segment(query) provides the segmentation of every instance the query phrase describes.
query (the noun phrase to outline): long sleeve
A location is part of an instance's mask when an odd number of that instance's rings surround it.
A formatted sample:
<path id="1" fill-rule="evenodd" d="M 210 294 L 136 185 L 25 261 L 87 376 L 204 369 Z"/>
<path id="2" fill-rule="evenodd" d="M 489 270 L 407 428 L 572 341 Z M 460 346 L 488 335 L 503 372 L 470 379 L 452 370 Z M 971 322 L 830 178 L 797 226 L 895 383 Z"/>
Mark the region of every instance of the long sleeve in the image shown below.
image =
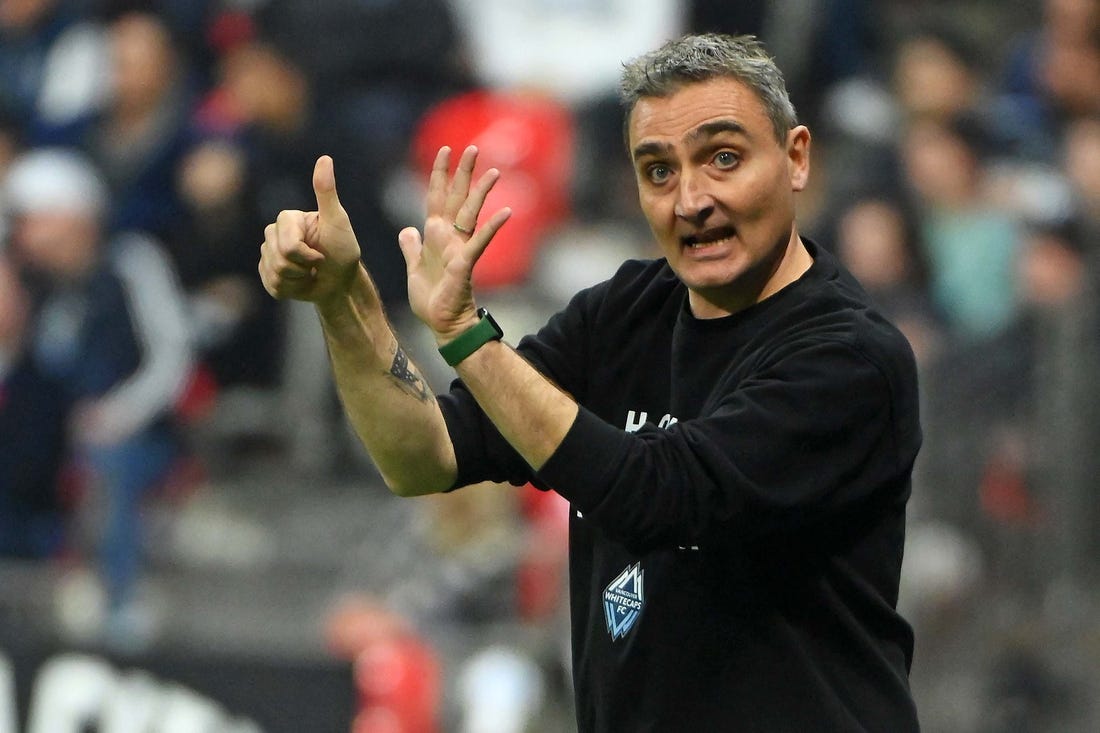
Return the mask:
<path id="1" fill-rule="evenodd" d="M 114 261 L 128 300 L 135 335 L 140 351 L 140 362 L 136 371 L 100 398 L 99 405 L 117 435 L 128 436 L 171 409 L 185 383 L 192 365 L 192 352 L 188 332 L 185 301 L 172 266 L 164 252 L 152 241 L 136 235 L 127 235 L 115 244 Z"/>
<path id="2" fill-rule="evenodd" d="M 824 522 L 882 491 L 893 491 L 898 502 L 907 498 L 907 479 L 919 442 L 911 414 L 898 414 L 915 408 L 915 403 L 899 406 L 898 399 L 915 401 L 915 395 L 898 395 L 881 368 L 851 344 L 827 340 L 806 343 L 735 386 L 706 414 L 659 428 L 651 423 L 630 434 L 585 410 L 580 414 L 558 451 L 538 475 L 541 480 L 570 500 L 609 535 L 636 549 L 658 545 L 690 545 L 719 540 L 744 541 L 774 531 Z"/>

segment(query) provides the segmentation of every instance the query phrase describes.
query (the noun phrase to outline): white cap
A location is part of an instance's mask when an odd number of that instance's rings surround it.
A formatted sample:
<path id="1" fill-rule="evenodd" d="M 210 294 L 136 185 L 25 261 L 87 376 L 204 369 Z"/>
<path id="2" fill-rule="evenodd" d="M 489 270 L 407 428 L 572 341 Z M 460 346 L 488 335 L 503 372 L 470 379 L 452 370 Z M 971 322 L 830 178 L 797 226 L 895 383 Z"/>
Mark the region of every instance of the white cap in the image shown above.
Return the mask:
<path id="1" fill-rule="evenodd" d="M 74 151 L 58 148 L 41 148 L 22 155 L 12 163 L 5 181 L 3 193 L 0 198 L 7 210 L 13 214 L 26 213 L 57 212 L 85 214 L 99 217 L 107 205 L 108 194 L 106 186 L 94 165 L 84 156 Z"/>

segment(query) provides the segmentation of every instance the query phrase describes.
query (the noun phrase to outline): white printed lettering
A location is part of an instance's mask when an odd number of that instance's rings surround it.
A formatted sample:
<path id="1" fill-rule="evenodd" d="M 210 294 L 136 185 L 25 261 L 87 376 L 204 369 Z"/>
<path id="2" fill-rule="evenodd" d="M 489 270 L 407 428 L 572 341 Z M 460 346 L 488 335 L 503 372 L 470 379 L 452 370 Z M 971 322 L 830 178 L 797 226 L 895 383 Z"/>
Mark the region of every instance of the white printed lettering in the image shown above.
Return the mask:
<path id="1" fill-rule="evenodd" d="M 88 725 L 98 724 L 101 708 L 117 683 L 117 676 L 113 669 L 104 662 L 85 656 L 72 654 L 57 657 L 47 662 L 37 676 L 31 703 L 27 733 L 74 733 L 86 729 Z"/>
<path id="2" fill-rule="evenodd" d="M 252 720 L 231 718 L 220 705 L 187 688 L 174 684 L 162 682 L 139 670 L 120 674 L 104 660 L 77 654 L 64 654 L 46 662 L 37 675 L 32 696 L 27 733 L 79 733 L 91 727 L 103 733 L 198 733 L 202 731 L 220 731 L 224 733 L 260 733 L 260 729 Z M 0 733 L 16 733 L 14 689 L 5 692 L 5 686 L 12 687 L 12 681 L 5 683 L 4 675 L 13 676 L 10 663 L 0 654 Z"/>
<path id="3" fill-rule="evenodd" d="M 643 411 L 638 414 L 633 410 L 629 410 L 627 416 L 625 428 L 626 432 L 631 433 L 638 431 L 646 422 L 648 417 L 647 412 Z"/>
<path id="4" fill-rule="evenodd" d="M 163 701 L 163 695 L 156 681 L 148 674 L 138 671 L 133 671 L 122 675 L 108 697 L 103 708 L 100 727 L 105 733 L 145 733 L 152 730 L 157 730 L 156 724 Z"/>

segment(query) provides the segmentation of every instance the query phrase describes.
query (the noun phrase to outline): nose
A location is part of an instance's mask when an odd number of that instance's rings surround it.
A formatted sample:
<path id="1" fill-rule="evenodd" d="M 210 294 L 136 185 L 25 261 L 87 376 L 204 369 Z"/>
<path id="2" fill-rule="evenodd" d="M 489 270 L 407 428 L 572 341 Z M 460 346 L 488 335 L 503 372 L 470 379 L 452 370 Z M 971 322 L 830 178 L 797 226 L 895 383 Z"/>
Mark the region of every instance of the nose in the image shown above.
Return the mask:
<path id="1" fill-rule="evenodd" d="M 700 225 L 708 219 L 715 209 L 715 200 L 698 175 L 693 175 L 686 171 L 681 174 L 679 183 L 678 198 L 674 211 L 676 216 L 694 225 Z"/>

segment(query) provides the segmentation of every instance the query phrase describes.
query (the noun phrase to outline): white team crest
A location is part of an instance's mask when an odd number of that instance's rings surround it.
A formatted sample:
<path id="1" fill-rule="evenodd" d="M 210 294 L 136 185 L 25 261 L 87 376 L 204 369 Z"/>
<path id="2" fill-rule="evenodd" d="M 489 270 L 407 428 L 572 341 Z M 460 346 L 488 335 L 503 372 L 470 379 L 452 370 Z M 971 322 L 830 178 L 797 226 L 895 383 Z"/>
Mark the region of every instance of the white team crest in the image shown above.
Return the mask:
<path id="1" fill-rule="evenodd" d="M 627 568 L 608 585 L 603 594 L 604 609 L 608 630 L 614 640 L 621 638 L 630 631 L 642 612 L 644 604 L 643 571 L 638 562 Z"/>

